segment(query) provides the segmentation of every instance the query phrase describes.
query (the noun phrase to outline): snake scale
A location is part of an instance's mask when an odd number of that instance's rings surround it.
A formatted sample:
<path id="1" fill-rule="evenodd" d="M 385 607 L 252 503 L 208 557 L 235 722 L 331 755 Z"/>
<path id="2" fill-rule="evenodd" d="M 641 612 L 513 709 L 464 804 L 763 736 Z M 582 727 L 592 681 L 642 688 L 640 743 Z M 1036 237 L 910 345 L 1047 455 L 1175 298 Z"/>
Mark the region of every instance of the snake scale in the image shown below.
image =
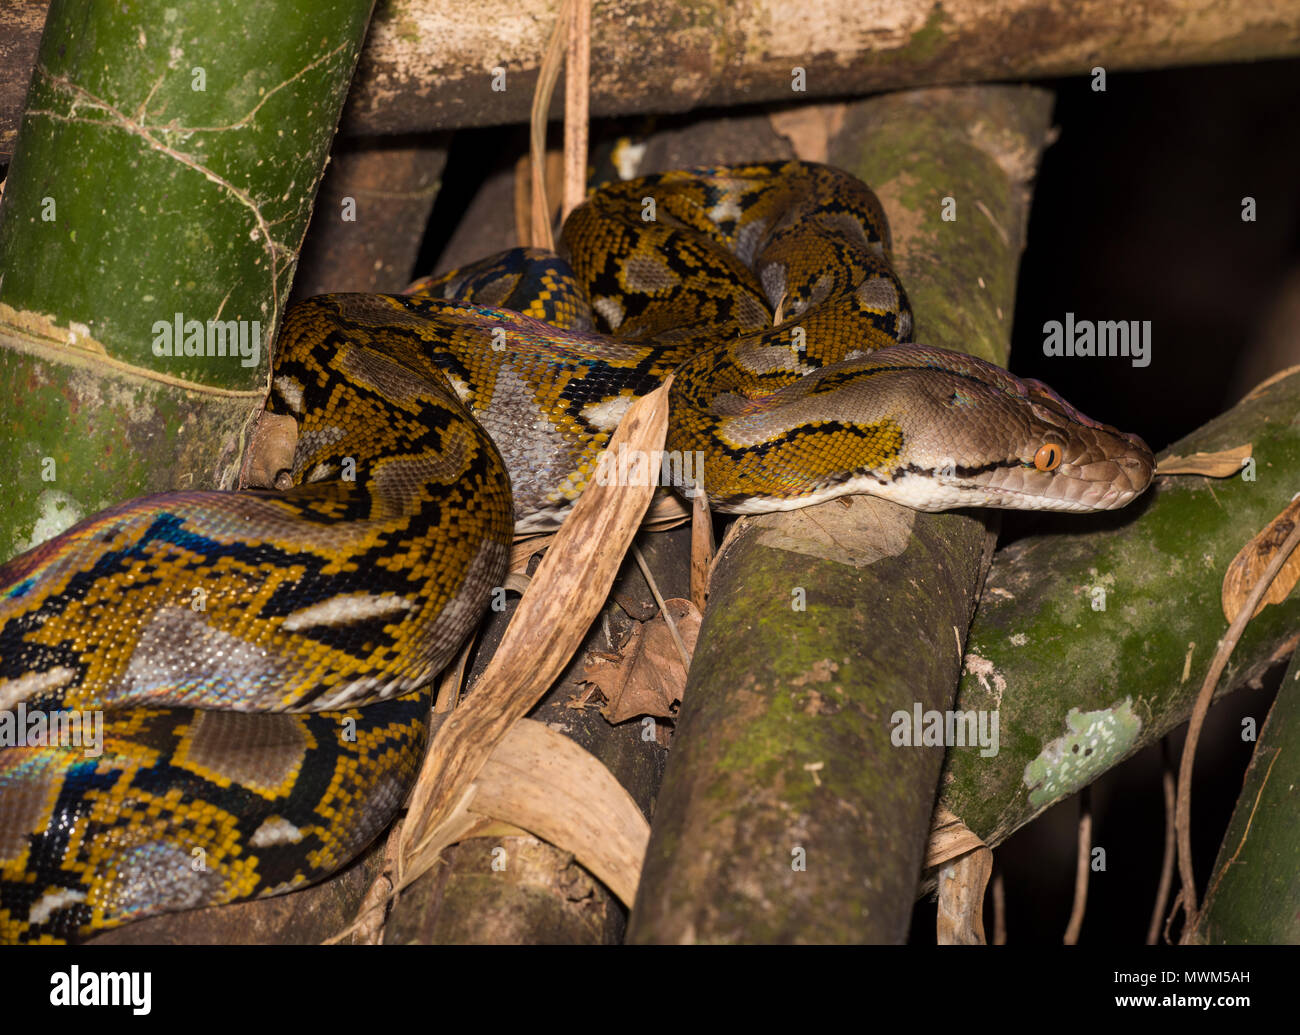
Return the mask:
<path id="1" fill-rule="evenodd" d="M 135 499 L 100 513 L 0 568 L 0 709 L 53 716 L 103 714 L 102 755 L 73 745 L 30 743 L 0 751 L 0 940 L 17 943 L 72 939 L 152 914 L 283 892 L 316 881 L 347 863 L 384 828 L 399 807 L 425 747 L 428 685 L 482 615 L 491 589 L 503 581 L 512 531 L 554 528 L 595 471 L 603 447 L 629 404 L 675 371 L 667 449 L 704 456 L 702 486 L 715 510 L 740 513 L 794 508 L 849 492 L 871 492 L 922 510 L 983 506 L 1084 511 L 1121 507 L 1146 488 L 1154 466 L 1142 440 L 1086 418 L 1048 388 L 962 354 L 910 344 L 912 312 L 890 263 L 888 228 L 876 197 L 854 177 L 825 166 L 790 161 L 670 172 L 600 188 L 566 220 L 560 257 L 519 249 L 424 283 L 409 296 L 342 294 L 310 298 L 288 311 L 277 345 L 268 410 L 295 417 L 300 435 L 284 491 L 175 492 Z"/>

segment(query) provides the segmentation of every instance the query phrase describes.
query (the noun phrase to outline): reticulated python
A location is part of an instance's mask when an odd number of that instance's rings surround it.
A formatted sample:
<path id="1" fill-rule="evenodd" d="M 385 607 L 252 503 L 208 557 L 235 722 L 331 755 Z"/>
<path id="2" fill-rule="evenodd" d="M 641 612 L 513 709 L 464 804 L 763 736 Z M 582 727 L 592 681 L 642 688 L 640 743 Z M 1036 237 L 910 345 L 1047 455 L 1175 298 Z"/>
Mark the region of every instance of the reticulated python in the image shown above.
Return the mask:
<path id="1" fill-rule="evenodd" d="M 555 526 L 592 475 L 605 442 L 630 403 L 676 369 L 668 450 L 704 454 L 702 485 L 715 509 L 739 513 L 792 508 L 851 492 L 871 492 L 926 511 L 974 505 L 1083 511 L 1123 506 L 1149 484 L 1154 460 L 1142 440 L 1087 419 L 1048 388 L 961 354 L 909 344 L 912 314 L 888 258 L 888 230 L 876 197 L 858 180 L 827 167 L 790 162 L 667 173 L 600 189 L 567 220 L 563 238 L 569 261 L 519 249 L 427 283 L 416 296 L 328 295 L 304 301 L 285 316 L 268 408 L 297 418 L 300 432 L 288 491 L 178 492 L 136 499 L 103 512 L 0 568 L 0 709 L 53 716 L 103 714 L 103 754 L 92 758 L 78 745 L 10 747 L 0 753 L 0 938 L 8 942 L 71 938 L 152 914 L 282 892 L 322 878 L 354 857 L 393 818 L 423 752 L 429 683 L 480 617 L 490 590 L 503 580 L 511 532 Z"/>

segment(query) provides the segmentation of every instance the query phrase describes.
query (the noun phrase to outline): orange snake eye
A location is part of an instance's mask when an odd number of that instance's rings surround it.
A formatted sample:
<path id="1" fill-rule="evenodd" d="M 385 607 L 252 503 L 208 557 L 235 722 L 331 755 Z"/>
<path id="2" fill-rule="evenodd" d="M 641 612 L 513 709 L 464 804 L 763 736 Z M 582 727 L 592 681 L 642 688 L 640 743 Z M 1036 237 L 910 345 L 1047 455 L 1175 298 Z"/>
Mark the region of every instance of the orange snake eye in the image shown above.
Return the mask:
<path id="1" fill-rule="evenodd" d="M 1062 458 L 1062 450 L 1060 446 L 1054 443 L 1047 443 L 1039 447 L 1034 457 L 1034 466 L 1040 471 L 1049 472 L 1055 469 L 1060 465 Z"/>

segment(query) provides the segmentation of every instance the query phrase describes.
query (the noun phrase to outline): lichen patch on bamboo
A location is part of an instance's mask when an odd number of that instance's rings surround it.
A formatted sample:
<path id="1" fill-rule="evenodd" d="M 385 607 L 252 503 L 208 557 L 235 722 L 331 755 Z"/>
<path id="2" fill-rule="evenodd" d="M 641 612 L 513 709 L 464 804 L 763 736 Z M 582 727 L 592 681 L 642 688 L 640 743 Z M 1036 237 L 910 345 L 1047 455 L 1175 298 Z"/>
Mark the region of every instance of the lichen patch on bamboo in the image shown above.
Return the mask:
<path id="1" fill-rule="evenodd" d="M 1142 720 L 1133 710 L 1131 697 L 1107 709 L 1085 712 L 1072 707 L 1066 717 L 1067 733 L 1047 743 L 1039 755 L 1025 767 L 1023 783 L 1029 792 L 1030 803 L 1036 808 L 1044 806 L 1087 785 L 1125 756 L 1136 742 L 1142 727 Z"/>

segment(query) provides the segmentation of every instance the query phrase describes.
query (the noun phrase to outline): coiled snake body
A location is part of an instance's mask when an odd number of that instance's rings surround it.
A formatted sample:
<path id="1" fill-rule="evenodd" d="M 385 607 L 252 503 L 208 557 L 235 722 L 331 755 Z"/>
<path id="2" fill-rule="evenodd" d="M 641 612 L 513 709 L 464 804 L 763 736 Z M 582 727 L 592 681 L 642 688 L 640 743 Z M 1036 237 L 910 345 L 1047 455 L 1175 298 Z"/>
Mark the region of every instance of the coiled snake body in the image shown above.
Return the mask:
<path id="1" fill-rule="evenodd" d="M 1085 418 L 1049 389 L 964 355 L 909 344 L 912 314 L 888 258 L 888 230 L 875 195 L 848 174 L 794 161 L 668 173 L 601 189 L 566 222 L 564 241 L 573 270 L 551 256 L 518 250 L 434 280 L 413 296 L 330 295 L 307 300 L 285 315 L 268 408 L 297 418 L 300 432 L 288 491 L 180 492 L 136 499 L 99 514 L 0 568 L 0 709 L 104 717 L 102 755 L 65 744 L 13 747 L 0 751 L 0 938 L 7 941 L 62 940 L 156 913 L 282 892 L 319 879 L 346 863 L 387 824 L 400 804 L 424 747 L 429 683 L 480 617 L 491 589 L 503 580 L 511 532 L 554 526 L 594 473 L 604 444 L 629 404 L 675 370 L 668 450 L 704 456 L 702 484 L 716 510 L 750 512 L 801 506 L 847 492 L 873 492 L 926 511 L 973 505 L 1073 510 L 1118 508 L 1145 489 L 1153 458 L 1141 440 Z"/>

